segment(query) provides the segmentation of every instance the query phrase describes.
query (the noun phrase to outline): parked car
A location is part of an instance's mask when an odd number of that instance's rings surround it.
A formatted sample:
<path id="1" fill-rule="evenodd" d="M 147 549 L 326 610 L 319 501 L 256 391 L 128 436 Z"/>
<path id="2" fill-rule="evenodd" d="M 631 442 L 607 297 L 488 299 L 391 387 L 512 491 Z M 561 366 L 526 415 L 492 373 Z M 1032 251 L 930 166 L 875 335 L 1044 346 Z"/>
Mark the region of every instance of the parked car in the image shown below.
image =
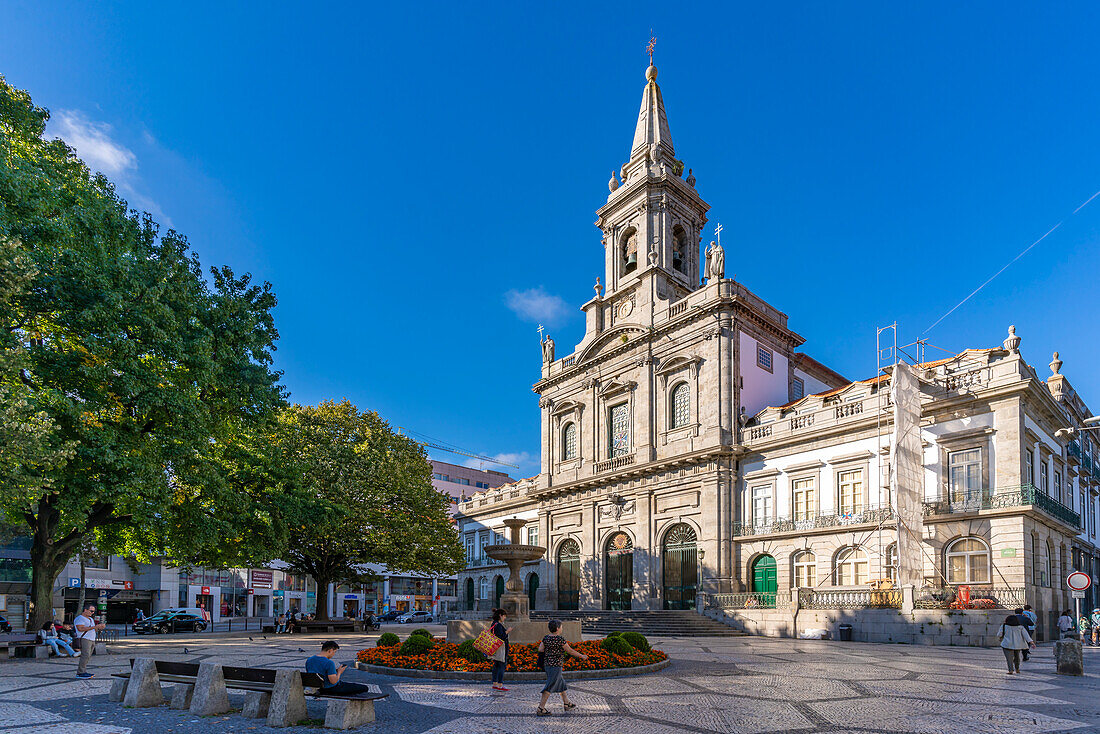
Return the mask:
<path id="1" fill-rule="evenodd" d="M 12 630 L 12 626 L 8 622 L 4 616 L 0 615 L 0 632 L 6 633 L 10 633 Z"/>
<path id="2" fill-rule="evenodd" d="M 414 611 L 412 612 L 404 613 L 395 620 L 399 623 L 421 623 L 423 622 L 430 623 L 434 620 L 430 611 Z"/>
<path id="3" fill-rule="evenodd" d="M 132 625 L 134 633 L 145 633 L 162 634 L 172 632 L 200 632 L 205 630 L 209 624 L 200 615 L 191 611 L 179 610 L 165 610 Z"/>
<path id="4" fill-rule="evenodd" d="M 395 611 L 392 611 L 384 613 L 377 618 L 379 622 L 392 622 L 396 621 L 398 617 L 402 616 L 405 612 Z"/>

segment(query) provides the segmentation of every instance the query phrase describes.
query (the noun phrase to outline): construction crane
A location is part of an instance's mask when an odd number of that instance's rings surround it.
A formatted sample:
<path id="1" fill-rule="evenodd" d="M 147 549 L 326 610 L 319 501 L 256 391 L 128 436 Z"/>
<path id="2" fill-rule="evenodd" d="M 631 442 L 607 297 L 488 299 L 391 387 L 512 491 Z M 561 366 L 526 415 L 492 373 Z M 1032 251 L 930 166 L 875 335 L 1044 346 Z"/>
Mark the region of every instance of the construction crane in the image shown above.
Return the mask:
<path id="1" fill-rule="evenodd" d="M 442 444 L 436 439 L 420 433 L 399 427 L 397 432 L 400 434 L 404 433 L 425 447 L 448 452 L 472 458 L 485 462 L 519 469 L 518 465 L 499 460 L 494 458 L 473 453 L 451 445 Z"/>

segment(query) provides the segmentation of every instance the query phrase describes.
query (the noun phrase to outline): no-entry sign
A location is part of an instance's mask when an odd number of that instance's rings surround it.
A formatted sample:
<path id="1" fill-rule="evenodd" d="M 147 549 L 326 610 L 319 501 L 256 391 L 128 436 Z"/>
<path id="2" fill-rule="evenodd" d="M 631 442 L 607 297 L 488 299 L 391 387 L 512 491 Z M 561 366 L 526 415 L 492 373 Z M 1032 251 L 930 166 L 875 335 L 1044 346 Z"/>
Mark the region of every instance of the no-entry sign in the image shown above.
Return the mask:
<path id="1" fill-rule="evenodd" d="M 1086 591 L 1091 585 L 1091 579 L 1089 575 L 1079 571 L 1070 574 L 1067 578 L 1067 584 L 1070 589 L 1074 591 Z"/>

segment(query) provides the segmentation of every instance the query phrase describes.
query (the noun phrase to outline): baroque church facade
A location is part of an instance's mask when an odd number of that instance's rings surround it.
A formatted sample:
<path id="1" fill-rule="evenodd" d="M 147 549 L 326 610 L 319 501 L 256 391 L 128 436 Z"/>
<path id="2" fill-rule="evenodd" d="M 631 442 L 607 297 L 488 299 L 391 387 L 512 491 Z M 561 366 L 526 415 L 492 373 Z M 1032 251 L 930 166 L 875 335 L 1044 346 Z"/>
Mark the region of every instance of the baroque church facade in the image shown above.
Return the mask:
<path id="1" fill-rule="evenodd" d="M 674 149 L 655 66 L 650 65 L 628 161 L 610 179 L 607 203 L 596 212 L 605 261 L 593 298 L 583 305 L 586 335 L 570 354 L 558 355 L 551 340 L 544 341 L 541 377 L 535 385 L 541 413 L 541 472 L 536 477 L 474 495 L 459 505 L 458 527 L 467 549 L 467 567 L 459 576 L 460 607 L 474 613 L 490 608 L 503 591 L 507 570 L 485 556 L 484 546 L 504 541 L 504 518 L 528 519 L 525 542 L 548 548 L 545 557 L 523 569 L 532 609 L 695 609 L 699 591 L 713 595 L 807 587 L 855 588 L 889 581 L 896 531 L 885 468 L 890 418 L 886 378 L 853 383 L 799 350 L 805 340 L 789 327 L 787 315 L 726 276 L 720 238 L 703 248 L 708 208 Z M 970 583 L 1020 587 L 1039 585 L 1028 598 L 1051 610 L 1063 600 L 1050 585 L 1075 565 L 1096 576 L 1096 493 L 1100 492 L 1100 470 L 1092 472 L 1092 444 L 1086 434 L 1068 442 L 1054 436 L 1058 428 L 1078 424 L 1091 413 L 1057 370 L 1046 382 L 1022 361 L 1014 335 L 1000 349 L 972 350 L 947 360 L 919 365 L 925 462 L 925 576 L 930 584 Z M 1045 481 L 1044 500 L 1026 493 Z"/>

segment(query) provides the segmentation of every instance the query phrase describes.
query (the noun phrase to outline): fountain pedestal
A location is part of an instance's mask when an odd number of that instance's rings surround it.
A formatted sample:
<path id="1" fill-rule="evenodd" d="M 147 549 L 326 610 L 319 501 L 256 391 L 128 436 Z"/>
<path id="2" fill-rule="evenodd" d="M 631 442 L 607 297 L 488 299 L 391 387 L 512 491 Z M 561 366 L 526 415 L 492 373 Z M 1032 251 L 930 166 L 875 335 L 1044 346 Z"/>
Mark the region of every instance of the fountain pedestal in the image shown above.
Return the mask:
<path id="1" fill-rule="evenodd" d="M 509 636 L 510 643 L 527 644 L 540 641 L 549 631 L 545 622 L 531 622 L 529 614 L 529 598 L 523 591 L 522 568 L 525 563 L 539 559 L 545 554 L 546 548 L 539 546 L 524 545 L 520 543 L 520 531 L 528 523 L 524 520 L 511 518 L 504 521 L 511 532 L 511 543 L 486 546 L 484 550 L 489 557 L 507 563 L 510 572 L 499 606 L 509 614 L 504 626 L 513 628 Z M 483 621 L 451 620 L 448 624 L 447 641 L 457 643 L 476 638 L 491 622 Z M 581 640 L 581 625 L 579 621 L 564 621 L 561 633 L 569 641 L 577 642 Z"/>

